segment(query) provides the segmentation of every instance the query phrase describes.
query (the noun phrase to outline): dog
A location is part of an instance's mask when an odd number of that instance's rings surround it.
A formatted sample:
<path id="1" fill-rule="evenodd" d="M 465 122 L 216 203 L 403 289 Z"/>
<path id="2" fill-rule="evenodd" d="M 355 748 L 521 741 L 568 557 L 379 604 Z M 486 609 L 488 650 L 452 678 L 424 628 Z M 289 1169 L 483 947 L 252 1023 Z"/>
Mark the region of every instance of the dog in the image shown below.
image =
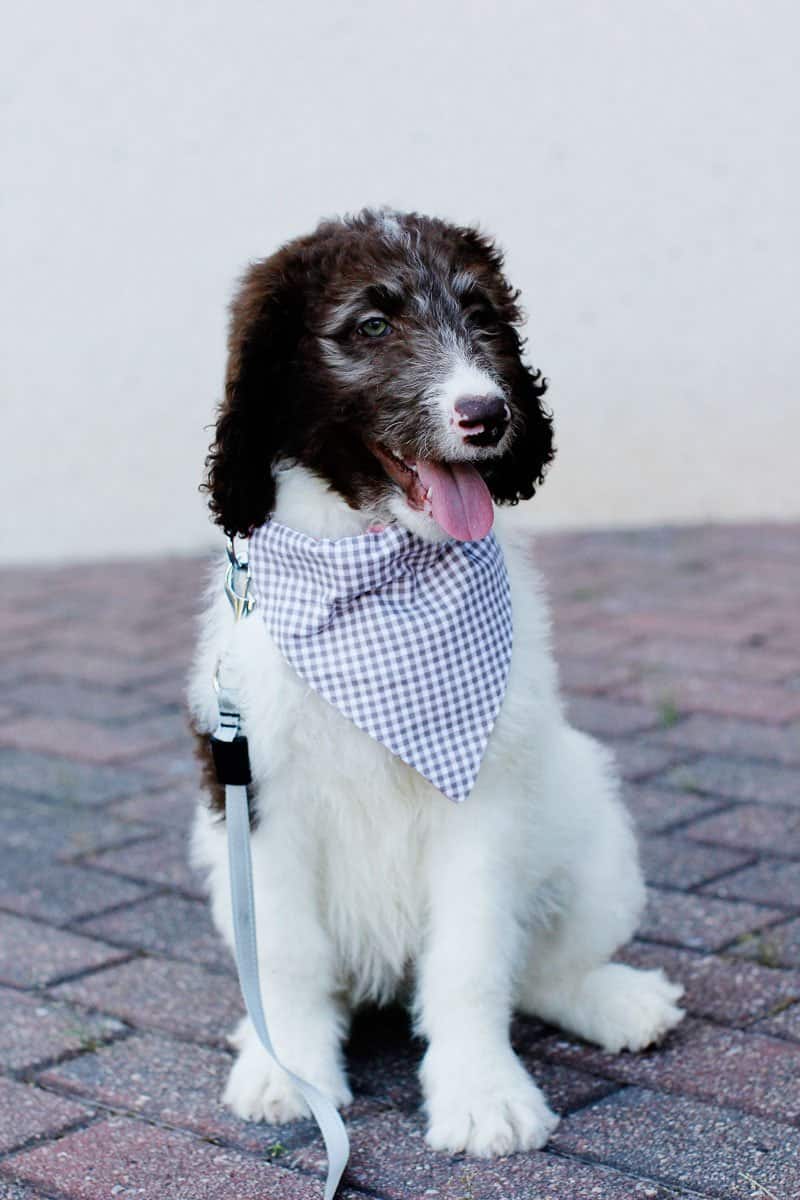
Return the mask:
<path id="1" fill-rule="evenodd" d="M 342 1107 L 352 1100 L 341 1051 L 352 1012 L 360 1004 L 408 997 L 417 1031 L 428 1042 L 420 1073 L 430 1146 L 487 1158 L 543 1146 L 558 1120 L 513 1051 L 508 1034 L 513 1011 L 534 1015 L 611 1052 L 642 1050 L 680 1022 L 680 988 L 658 971 L 640 971 L 609 959 L 634 934 L 645 897 L 635 841 L 611 753 L 565 720 L 551 648 L 548 612 L 528 542 L 506 509 L 535 495 L 554 453 L 551 414 L 543 407 L 544 380 L 524 360 L 518 294 L 505 279 L 501 252 L 482 232 L 411 213 L 367 209 L 351 218 L 327 220 L 247 270 L 232 306 L 226 382 L 205 482 L 215 520 L 227 533 L 246 536 L 271 519 L 311 539 L 342 539 L 396 526 L 428 544 L 483 536 L 491 520 L 505 560 L 513 607 L 513 645 L 505 692 L 471 795 L 458 805 L 302 681 L 259 619 L 234 624 L 219 573 L 213 579 L 190 680 L 189 699 L 194 727 L 202 741 L 218 720 L 212 678 L 223 654 L 237 677 L 251 760 L 252 848 L 260 966 L 270 1031 L 283 1063 Z M 308 1115 L 305 1103 L 244 1018 L 232 1039 L 238 1051 L 223 1099 L 240 1118 L 282 1123 Z M 193 859 L 207 874 L 214 923 L 233 946 L 222 791 L 211 778 L 193 830 Z"/>

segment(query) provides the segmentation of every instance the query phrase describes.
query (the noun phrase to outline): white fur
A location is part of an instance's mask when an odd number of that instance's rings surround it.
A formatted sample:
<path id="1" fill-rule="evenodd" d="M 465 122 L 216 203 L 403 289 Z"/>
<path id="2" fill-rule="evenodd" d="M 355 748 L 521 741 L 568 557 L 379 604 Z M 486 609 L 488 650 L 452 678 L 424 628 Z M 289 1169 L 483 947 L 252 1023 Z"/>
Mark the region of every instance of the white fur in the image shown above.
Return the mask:
<path id="1" fill-rule="evenodd" d="M 557 1122 L 537 1087 L 511 1051 L 508 1032 L 512 1008 L 538 1014 L 613 1051 L 640 1048 L 667 1032 L 683 1015 L 675 1003 L 681 991 L 657 973 L 606 965 L 614 950 L 633 934 L 645 897 L 629 820 L 620 802 L 613 759 L 600 745 L 566 724 L 557 688 L 545 601 L 527 544 L 516 544 L 498 515 L 497 532 L 504 547 L 514 607 L 514 646 L 508 688 L 474 791 L 463 805 L 454 804 L 309 689 L 285 663 L 257 614 L 235 627 L 218 576 L 214 578 L 190 684 L 190 705 L 199 727 L 210 730 L 217 720 L 211 677 L 222 653 L 238 681 L 257 788 L 258 824 L 252 838 L 260 962 L 267 1015 L 277 1050 L 286 1064 L 342 1105 L 350 1099 L 340 1048 L 352 1006 L 364 1000 L 384 1001 L 411 988 L 418 1030 L 430 1041 L 421 1072 L 432 1147 L 489 1156 L 542 1145 Z M 304 1114 L 304 1105 L 282 1072 L 271 1064 L 246 1020 L 235 1037 L 240 1051 L 224 1097 L 241 1117 L 282 1121 Z M 305 470 L 295 466 L 279 474 L 276 518 L 312 536 L 344 536 L 365 531 L 371 515 L 356 513 Z M 200 806 L 192 839 L 195 859 L 208 873 L 214 922 L 232 946 L 225 826 Z"/>

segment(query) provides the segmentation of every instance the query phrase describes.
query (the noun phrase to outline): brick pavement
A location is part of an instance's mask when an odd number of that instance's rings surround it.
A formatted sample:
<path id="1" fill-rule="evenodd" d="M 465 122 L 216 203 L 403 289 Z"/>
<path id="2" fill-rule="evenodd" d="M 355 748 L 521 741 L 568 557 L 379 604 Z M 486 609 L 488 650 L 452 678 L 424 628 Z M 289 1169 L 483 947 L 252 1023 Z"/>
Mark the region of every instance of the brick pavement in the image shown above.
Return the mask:
<path id="1" fill-rule="evenodd" d="M 415 1071 L 420 1052 L 401 1013 L 369 1014 L 358 1022 L 348 1053 L 356 1098 L 348 1120 L 354 1147 L 346 1197 L 385 1200 L 617 1200 L 691 1197 L 796 1200 L 800 1191 L 800 528 L 753 526 L 547 536 L 535 549 L 549 581 L 563 678 L 574 721 L 614 746 L 626 778 L 629 803 L 639 826 L 651 901 L 638 938 L 620 956 L 645 967 L 660 963 L 685 984 L 690 1017 L 662 1046 L 643 1055 L 608 1056 L 535 1021 L 515 1021 L 514 1044 L 564 1118 L 548 1150 L 487 1164 L 433 1154 L 424 1146 Z M 185 836 L 195 792 L 195 770 L 181 709 L 181 691 L 204 566 L 194 560 L 0 571 L 0 973 L 0 1200 L 246 1200 L 261 1197 L 301 1200 L 320 1196 L 321 1147 L 310 1122 L 279 1128 L 245 1125 L 223 1110 L 218 1099 L 230 1056 L 223 1036 L 241 1009 L 230 960 L 216 938 L 185 858 Z"/>

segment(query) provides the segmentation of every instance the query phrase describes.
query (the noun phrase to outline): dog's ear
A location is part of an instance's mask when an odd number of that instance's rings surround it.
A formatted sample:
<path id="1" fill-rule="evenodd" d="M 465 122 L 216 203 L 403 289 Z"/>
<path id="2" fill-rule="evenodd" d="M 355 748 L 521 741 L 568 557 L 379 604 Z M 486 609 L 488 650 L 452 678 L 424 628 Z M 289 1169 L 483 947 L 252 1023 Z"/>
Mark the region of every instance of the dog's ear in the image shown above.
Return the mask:
<path id="1" fill-rule="evenodd" d="M 521 416 L 522 426 L 517 431 L 510 450 L 495 462 L 487 462 L 482 470 L 494 500 L 501 504 L 515 504 L 520 500 L 530 499 L 544 479 L 547 468 L 555 453 L 551 415 L 541 401 L 547 389 L 547 382 L 539 371 L 531 370 L 520 359 L 518 376 L 514 388 L 515 406 Z"/>
<path id="2" fill-rule="evenodd" d="M 288 246 L 269 258 L 252 265 L 245 274 L 231 307 L 224 401 L 220 406 L 215 437 L 206 460 L 207 476 L 202 488 L 210 494 L 209 506 L 218 524 L 230 535 L 246 536 L 265 521 L 275 505 L 275 489 L 271 464 L 285 451 L 292 406 L 292 381 L 298 341 L 302 330 L 302 289 L 297 285 L 296 256 Z"/>

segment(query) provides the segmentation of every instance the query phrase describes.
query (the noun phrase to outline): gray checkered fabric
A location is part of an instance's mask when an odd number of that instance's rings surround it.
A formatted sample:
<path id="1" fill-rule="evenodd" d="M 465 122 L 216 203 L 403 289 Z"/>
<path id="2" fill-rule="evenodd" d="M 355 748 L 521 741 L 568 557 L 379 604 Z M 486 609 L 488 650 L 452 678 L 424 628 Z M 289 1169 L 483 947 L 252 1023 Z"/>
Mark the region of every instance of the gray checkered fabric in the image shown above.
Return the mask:
<path id="1" fill-rule="evenodd" d="M 502 553 L 493 533 L 477 542 L 428 543 L 398 525 L 359 536 L 317 540 L 272 520 L 252 532 L 249 545 L 250 568 L 257 607 L 279 649 L 301 678 L 358 726 L 414 768 L 451 799 L 461 801 L 470 794 L 504 696 L 511 654 L 512 628 L 510 589 Z"/>

